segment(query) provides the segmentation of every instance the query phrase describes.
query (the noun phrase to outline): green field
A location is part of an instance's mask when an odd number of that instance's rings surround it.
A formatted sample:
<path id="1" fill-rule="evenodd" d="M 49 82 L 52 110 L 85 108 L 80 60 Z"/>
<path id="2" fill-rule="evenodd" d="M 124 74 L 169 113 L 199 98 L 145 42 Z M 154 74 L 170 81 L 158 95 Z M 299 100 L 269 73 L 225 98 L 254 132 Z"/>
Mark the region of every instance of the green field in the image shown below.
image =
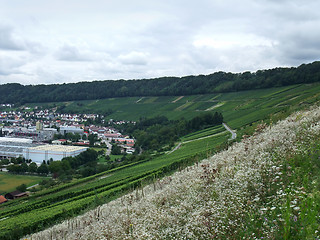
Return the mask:
<path id="1" fill-rule="evenodd" d="M 181 138 L 182 142 L 189 141 L 201 138 L 206 137 L 220 133 L 224 132 L 226 131 L 224 127 L 221 125 L 222 126 L 217 126 L 198 131 L 194 133 L 189 134 Z"/>
<path id="2" fill-rule="evenodd" d="M 14 191 L 18 185 L 25 184 L 27 185 L 27 187 L 34 185 L 38 183 L 45 178 L 43 177 L 33 176 L 23 175 L 19 175 L 11 174 L 3 172 L 0 172 L 0 194 L 4 194 L 8 192 Z"/>
<path id="3" fill-rule="evenodd" d="M 14 239 L 28 233 L 40 230 L 46 226 L 54 224 L 62 220 L 76 215 L 98 205 L 110 201 L 131 190 L 165 175 L 177 170 L 213 154 L 222 146 L 226 144 L 232 135 L 221 126 L 216 126 L 193 133 L 183 137 L 176 143 L 178 147 L 175 151 L 157 155 L 150 159 L 126 165 L 92 176 L 42 191 L 26 199 L 18 200 L 3 204 L 0 209 L 1 218 L 0 225 L 0 240 L 10 236 Z M 65 109 L 76 109 L 80 112 L 103 112 L 111 108 L 114 112 L 106 118 L 126 120 L 137 120 L 141 117 L 151 117 L 164 115 L 171 119 L 178 119 L 182 117 L 189 119 L 207 111 L 217 111 L 222 112 L 225 122 L 232 128 L 239 132 L 258 121 L 278 118 L 287 116 L 292 111 L 312 105 L 320 100 L 320 84 L 310 84 L 308 85 L 297 85 L 277 88 L 228 93 L 188 96 L 144 97 L 116 98 L 90 101 L 72 102 L 67 103 Z M 57 107 L 63 103 L 54 103 Z"/>

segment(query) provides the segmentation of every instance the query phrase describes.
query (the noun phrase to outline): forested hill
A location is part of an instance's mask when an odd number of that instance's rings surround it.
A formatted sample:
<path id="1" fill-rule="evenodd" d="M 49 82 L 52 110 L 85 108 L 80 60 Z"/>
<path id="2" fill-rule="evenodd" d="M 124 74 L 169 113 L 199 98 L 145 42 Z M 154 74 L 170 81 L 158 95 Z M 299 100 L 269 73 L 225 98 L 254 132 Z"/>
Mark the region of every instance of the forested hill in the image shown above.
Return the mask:
<path id="1" fill-rule="evenodd" d="M 320 61 L 308 64 L 304 64 L 296 68 L 278 68 L 267 70 L 260 70 L 253 73 L 249 72 L 235 73 L 217 72 L 209 75 L 205 75 L 178 77 L 163 77 L 154 79 L 132 80 L 111 80 L 62 84 L 40 85 L 23 85 L 15 83 L 0 85 L 0 103 L 12 103 L 19 104 L 35 102 L 53 102 L 79 100 L 99 99 L 117 97 L 144 96 L 160 96 L 189 95 L 222 92 L 227 92 L 265 88 L 283 86 L 301 83 L 310 83 L 320 81 Z"/>

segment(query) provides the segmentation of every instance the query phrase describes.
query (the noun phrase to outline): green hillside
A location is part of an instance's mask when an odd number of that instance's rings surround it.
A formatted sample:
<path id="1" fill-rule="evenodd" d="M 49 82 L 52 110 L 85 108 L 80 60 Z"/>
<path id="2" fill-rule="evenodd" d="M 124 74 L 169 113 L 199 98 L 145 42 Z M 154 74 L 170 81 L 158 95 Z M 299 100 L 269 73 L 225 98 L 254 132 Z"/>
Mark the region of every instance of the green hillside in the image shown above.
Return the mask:
<path id="1" fill-rule="evenodd" d="M 226 147 L 231 136 L 221 125 L 182 137 L 176 144 L 175 150 L 156 155 L 149 159 L 130 164 L 79 180 L 75 180 L 70 183 L 46 190 L 28 198 L 2 204 L 0 208 L 0 239 L 15 239 L 29 233 L 41 230 L 45 227 L 56 223 L 64 219 L 71 217 L 96 206 L 110 201 L 134 189 L 140 188 L 144 185 L 184 167 L 205 158 Z M 105 117 L 122 120 L 137 120 L 141 117 L 149 117 L 163 115 L 171 119 L 178 119 L 182 117 L 189 119 L 206 111 L 217 111 L 223 114 L 225 122 L 239 133 L 238 138 L 249 129 L 251 125 L 260 120 L 267 121 L 281 119 L 287 116 L 290 112 L 307 107 L 314 104 L 320 100 L 320 83 L 303 84 L 284 87 L 229 93 L 166 97 L 142 97 L 117 98 L 89 101 L 76 101 L 61 103 L 46 103 L 47 106 L 57 106 L 67 112 L 75 109 L 80 112 L 102 112 L 111 109 L 112 113 Z"/>
<path id="2" fill-rule="evenodd" d="M 136 121 L 143 117 L 165 116 L 172 120 L 182 118 L 190 119 L 206 111 L 217 111 L 222 113 L 226 122 L 233 128 L 238 128 L 245 125 L 264 118 L 270 114 L 285 110 L 293 106 L 300 107 L 314 103 L 320 98 L 320 83 L 314 83 L 312 84 L 304 84 L 282 87 L 229 93 L 209 94 L 185 96 L 145 97 L 112 98 L 99 100 L 75 101 L 60 103 L 49 103 L 45 105 L 50 107 L 57 106 L 65 112 L 96 113 L 102 113 L 107 119 L 126 120 L 132 120 Z"/>

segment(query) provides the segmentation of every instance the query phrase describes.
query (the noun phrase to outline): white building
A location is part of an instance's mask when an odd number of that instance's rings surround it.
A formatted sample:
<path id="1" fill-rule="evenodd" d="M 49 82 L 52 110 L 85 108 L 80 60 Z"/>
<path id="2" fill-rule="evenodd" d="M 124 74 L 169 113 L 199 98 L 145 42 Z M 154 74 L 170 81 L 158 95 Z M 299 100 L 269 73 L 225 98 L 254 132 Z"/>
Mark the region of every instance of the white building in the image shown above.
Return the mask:
<path id="1" fill-rule="evenodd" d="M 32 139 L 20 138 L 3 137 L 0 137 L 0 144 L 4 142 L 9 142 L 14 144 L 16 143 L 20 144 L 18 143 L 22 144 L 21 143 L 23 144 L 24 143 L 32 143 Z"/>
<path id="2" fill-rule="evenodd" d="M 34 162 L 41 164 L 44 160 L 46 161 L 51 159 L 51 157 L 54 161 L 57 160 L 61 160 L 62 158 L 71 156 L 72 157 L 76 156 L 82 152 L 86 151 L 87 147 L 72 146 L 58 145 L 52 145 L 46 144 L 48 145 L 42 145 L 28 148 L 23 150 L 23 155 L 26 159 L 30 159 Z"/>
<path id="3" fill-rule="evenodd" d="M 59 130 L 61 134 L 72 133 L 76 134 L 77 133 L 81 135 L 83 135 L 84 131 L 85 130 L 79 127 L 71 126 L 60 126 L 60 130 Z"/>
<path id="4" fill-rule="evenodd" d="M 32 140 L 30 139 L 18 138 L 0 137 L 0 158 L 10 158 L 14 157 L 16 158 L 21 156 L 22 158 L 23 156 L 23 151 L 28 148 L 38 146 L 37 144 L 32 144 Z"/>

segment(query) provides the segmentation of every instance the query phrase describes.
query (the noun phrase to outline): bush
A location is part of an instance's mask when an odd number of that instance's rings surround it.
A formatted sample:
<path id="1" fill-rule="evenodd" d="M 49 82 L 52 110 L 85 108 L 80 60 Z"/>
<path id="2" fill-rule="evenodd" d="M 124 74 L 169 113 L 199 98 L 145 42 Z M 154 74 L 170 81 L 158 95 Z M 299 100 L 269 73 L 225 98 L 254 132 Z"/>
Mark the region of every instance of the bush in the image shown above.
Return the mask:
<path id="1" fill-rule="evenodd" d="M 20 185 L 19 185 L 16 189 L 20 191 L 20 192 L 24 192 L 28 189 L 27 188 L 26 184 L 22 184 Z"/>

